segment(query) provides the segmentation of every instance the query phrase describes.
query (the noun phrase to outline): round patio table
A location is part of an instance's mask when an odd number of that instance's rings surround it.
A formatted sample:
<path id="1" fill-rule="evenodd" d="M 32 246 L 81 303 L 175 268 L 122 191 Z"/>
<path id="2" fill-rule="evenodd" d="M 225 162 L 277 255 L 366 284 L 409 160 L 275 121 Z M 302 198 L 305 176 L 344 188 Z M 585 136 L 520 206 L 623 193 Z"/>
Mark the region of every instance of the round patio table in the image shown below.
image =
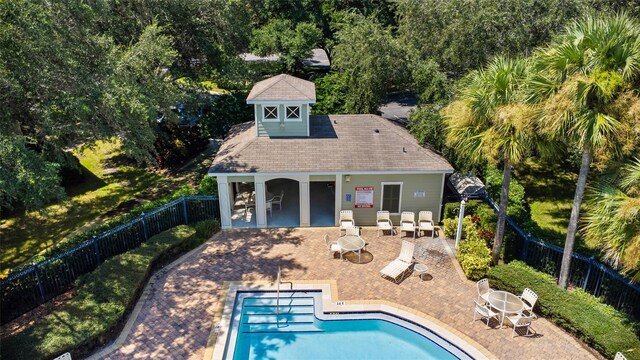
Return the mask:
<path id="1" fill-rule="evenodd" d="M 502 315 L 500 325 L 502 328 L 504 320 L 506 314 L 510 314 L 519 313 L 524 309 L 524 304 L 522 300 L 514 294 L 504 291 L 494 291 L 489 294 L 487 299 L 492 307 L 500 311 Z"/>
<path id="2" fill-rule="evenodd" d="M 358 254 L 358 263 L 360 263 L 361 250 L 365 247 L 365 241 L 360 236 L 352 235 L 346 235 L 338 238 L 337 242 L 341 249 L 345 252 L 352 252 Z"/>

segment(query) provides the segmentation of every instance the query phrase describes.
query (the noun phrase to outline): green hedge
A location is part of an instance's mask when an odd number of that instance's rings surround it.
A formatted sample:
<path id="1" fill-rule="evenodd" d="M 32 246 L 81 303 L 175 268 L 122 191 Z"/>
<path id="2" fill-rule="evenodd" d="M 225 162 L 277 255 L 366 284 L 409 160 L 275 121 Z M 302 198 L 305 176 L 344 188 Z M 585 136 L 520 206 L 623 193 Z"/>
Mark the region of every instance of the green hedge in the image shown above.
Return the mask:
<path id="1" fill-rule="evenodd" d="M 3 339 L 0 356 L 4 359 L 32 359 L 51 358 L 67 351 L 76 352 L 73 358 L 108 340 L 109 332 L 117 328 L 128 311 L 135 305 L 140 293 L 155 265 L 170 261 L 178 255 L 201 244 L 206 239 L 197 235 L 193 227 L 180 225 L 151 238 L 140 247 L 107 260 L 94 271 L 79 278 L 76 282 L 77 290 L 75 296 L 67 302 L 58 310 L 38 320 L 21 332 Z"/>
<path id="2" fill-rule="evenodd" d="M 506 265 L 497 266 L 491 269 L 488 275 L 492 287 L 518 294 L 527 286 L 538 294 L 539 298 L 534 311 L 574 334 L 586 343 L 609 358 L 613 358 L 617 352 L 623 352 L 629 360 L 635 359 L 640 360 L 640 339 L 636 336 L 635 331 L 638 324 L 633 322 L 627 317 L 610 306 L 602 303 L 594 297 L 580 289 L 567 291 L 557 286 L 554 279 L 548 275 L 538 272 L 520 261 L 514 261 Z"/>

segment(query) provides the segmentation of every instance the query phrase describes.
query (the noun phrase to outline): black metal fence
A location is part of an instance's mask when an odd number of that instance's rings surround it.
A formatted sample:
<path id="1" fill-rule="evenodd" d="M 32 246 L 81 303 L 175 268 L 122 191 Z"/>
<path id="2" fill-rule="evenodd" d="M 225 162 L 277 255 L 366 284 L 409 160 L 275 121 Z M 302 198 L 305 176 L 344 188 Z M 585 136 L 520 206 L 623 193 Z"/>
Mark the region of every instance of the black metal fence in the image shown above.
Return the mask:
<path id="1" fill-rule="evenodd" d="M 12 274 L 6 279 L 0 281 L 0 323 L 5 323 L 60 294 L 70 289 L 79 276 L 92 271 L 104 261 L 109 258 L 137 247 L 151 237 L 178 225 L 193 223 L 207 219 L 220 219 L 218 197 L 193 195 L 180 197 L 131 221 L 111 229 L 100 235 L 89 239 L 71 249 Z"/>
<path id="2" fill-rule="evenodd" d="M 599 262 L 593 257 L 589 257 L 573 252 L 569 275 L 570 283 L 599 298 L 604 302 L 630 315 L 640 322 L 640 285 L 636 284 L 613 269 Z M 539 271 L 546 273 L 555 277 L 559 277 L 564 249 L 560 247 L 535 238 L 519 227 L 511 218 L 507 217 L 506 222 L 511 233 L 509 237 L 506 251 L 509 258 L 520 260 Z M 491 199 L 487 198 L 487 202 L 498 212 L 498 205 Z"/>

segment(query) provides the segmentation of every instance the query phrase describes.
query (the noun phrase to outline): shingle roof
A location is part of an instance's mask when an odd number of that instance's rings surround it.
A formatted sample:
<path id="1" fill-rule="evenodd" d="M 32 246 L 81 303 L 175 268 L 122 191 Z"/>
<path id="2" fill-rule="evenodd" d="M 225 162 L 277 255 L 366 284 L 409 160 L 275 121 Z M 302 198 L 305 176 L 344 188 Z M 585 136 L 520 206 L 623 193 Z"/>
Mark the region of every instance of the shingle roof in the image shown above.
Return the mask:
<path id="1" fill-rule="evenodd" d="M 259 82 L 254 85 L 247 98 L 247 101 L 271 101 L 276 100 L 305 101 L 316 102 L 315 85 L 313 82 L 305 80 L 284 74 L 281 74 Z"/>
<path id="2" fill-rule="evenodd" d="M 436 171 L 453 172 L 452 166 L 440 155 L 419 145 L 415 139 L 404 128 L 376 115 L 329 115 L 329 116 L 310 116 L 310 137 L 298 138 L 280 138 L 256 137 L 255 124 L 251 122 L 236 125 L 232 130 L 216 156 L 208 173 L 271 173 L 304 172 L 316 173 L 325 172 L 409 172 Z"/>

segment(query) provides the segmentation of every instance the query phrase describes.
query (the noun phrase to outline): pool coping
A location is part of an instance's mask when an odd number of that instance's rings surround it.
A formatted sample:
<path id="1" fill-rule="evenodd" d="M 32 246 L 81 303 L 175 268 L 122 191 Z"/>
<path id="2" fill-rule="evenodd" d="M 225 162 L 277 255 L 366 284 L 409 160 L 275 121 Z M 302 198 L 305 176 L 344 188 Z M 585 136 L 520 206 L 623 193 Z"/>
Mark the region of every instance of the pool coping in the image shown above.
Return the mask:
<path id="1" fill-rule="evenodd" d="M 336 280 L 293 280 L 282 282 L 287 286 L 281 287 L 281 291 L 290 291 L 294 290 L 307 291 L 321 291 L 322 305 L 322 313 L 382 312 L 412 322 L 429 330 L 443 339 L 453 344 L 471 356 L 477 359 L 497 359 L 497 357 L 477 342 L 454 328 L 431 316 L 419 311 L 400 304 L 382 300 L 339 300 Z M 239 291 L 276 291 L 277 287 L 275 283 L 267 281 L 224 281 L 223 291 L 218 295 L 226 301 L 220 301 L 218 307 L 215 312 L 212 326 L 203 359 L 223 359 L 230 329 L 236 296 Z"/>

